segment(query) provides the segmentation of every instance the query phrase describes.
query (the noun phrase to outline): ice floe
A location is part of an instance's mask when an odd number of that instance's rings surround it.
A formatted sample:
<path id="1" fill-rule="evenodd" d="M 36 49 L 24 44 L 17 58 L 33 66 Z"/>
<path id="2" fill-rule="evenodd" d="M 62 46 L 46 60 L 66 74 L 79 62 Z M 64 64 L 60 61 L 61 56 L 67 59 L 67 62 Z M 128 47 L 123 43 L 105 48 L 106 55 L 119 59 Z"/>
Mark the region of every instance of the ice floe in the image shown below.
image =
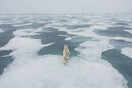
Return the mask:
<path id="1" fill-rule="evenodd" d="M 126 48 L 122 48 L 121 50 L 121 53 L 131 58 L 132 58 L 132 48 L 124 47 Z"/>
<path id="2" fill-rule="evenodd" d="M 132 30 L 123 30 L 125 31 L 132 34 Z"/>
<path id="3" fill-rule="evenodd" d="M 110 37 L 100 36 L 93 32 L 96 29 L 107 30 L 108 25 L 103 24 L 107 26 L 102 26 L 103 22 L 100 22 L 106 18 L 103 18 L 97 22 L 95 22 L 99 19 L 93 20 L 92 19 L 92 24 L 96 24 L 90 27 L 84 28 L 79 28 L 75 30 L 66 29 L 65 27 L 60 27 L 63 25 L 60 23 L 53 23 L 53 22 L 57 22 L 57 19 L 62 19 L 63 17 L 61 18 L 57 17 L 52 21 L 53 25 L 46 25 L 49 27 L 57 28 L 59 32 L 60 31 L 64 31 L 68 33 L 70 36 L 70 34 L 83 37 L 92 37 L 93 39 L 94 40 L 84 42 L 79 45 L 75 50 L 79 52 L 79 55 L 72 57 L 70 57 L 70 60 L 68 64 L 64 65 L 62 63 L 62 56 L 58 55 L 41 55 L 43 56 L 38 55 L 39 50 L 43 48 L 44 47 L 49 47 L 53 44 L 55 44 L 55 42 L 48 43 L 46 44 L 42 44 L 40 39 L 34 39 L 29 36 L 34 35 L 39 35 L 38 31 L 39 32 L 44 32 L 43 27 L 38 29 L 20 29 L 13 32 L 14 38 L 9 41 L 5 46 L 0 48 L 0 50 L 10 50 L 14 51 L 9 55 L 13 56 L 14 60 L 12 64 L 7 68 L 6 68 L 4 72 L 0 77 L 0 88 L 128 88 L 127 85 L 127 80 L 114 68 L 113 68 L 111 64 L 101 58 L 102 52 L 106 51 L 107 50 L 115 48 L 111 45 L 109 43 Z M 82 22 L 76 19 L 72 19 L 68 22 L 63 24 L 69 24 L 74 25 Z M 66 37 L 65 40 L 70 40 L 74 37 L 70 37 L 66 35 L 57 35 L 60 36 Z M 93 16 L 93 18 L 101 18 L 101 15 L 97 16 Z M 13 25 L 16 26 L 32 25 L 30 24 L 25 24 L 21 25 Z M 72 15 L 67 16 L 72 18 Z M 123 39 L 121 38 L 114 38 L 117 39 Z M 97 24 L 101 24 L 99 25 L 95 25 Z M 85 21 L 84 23 L 81 24 L 85 24 Z"/>
<path id="4" fill-rule="evenodd" d="M 0 28 L 0 33 L 3 32 L 5 32 L 1 29 Z"/>

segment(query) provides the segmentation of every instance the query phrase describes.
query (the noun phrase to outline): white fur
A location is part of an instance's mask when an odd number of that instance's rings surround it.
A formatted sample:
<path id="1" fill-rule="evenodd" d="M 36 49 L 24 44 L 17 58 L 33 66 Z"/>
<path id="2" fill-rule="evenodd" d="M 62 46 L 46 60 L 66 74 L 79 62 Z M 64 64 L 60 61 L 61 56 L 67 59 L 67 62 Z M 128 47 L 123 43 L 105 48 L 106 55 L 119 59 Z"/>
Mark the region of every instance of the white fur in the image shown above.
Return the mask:
<path id="1" fill-rule="evenodd" d="M 68 48 L 68 45 L 64 45 L 63 56 L 63 64 L 69 63 L 68 62 L 68 57 L 70 54 L 70 52 Z"/>

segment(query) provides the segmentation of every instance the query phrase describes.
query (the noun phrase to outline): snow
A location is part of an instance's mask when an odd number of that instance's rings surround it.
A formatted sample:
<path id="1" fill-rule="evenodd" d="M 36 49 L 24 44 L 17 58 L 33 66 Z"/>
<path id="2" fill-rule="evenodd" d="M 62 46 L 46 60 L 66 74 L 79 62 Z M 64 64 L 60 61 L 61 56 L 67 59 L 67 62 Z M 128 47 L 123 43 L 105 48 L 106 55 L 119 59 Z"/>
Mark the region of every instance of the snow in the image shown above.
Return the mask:
<path id="1" fill-rule="evenodd" d="M 123 40 L 128 42 L 132 42 L 132 39 L 123 37 L 113 37 L 109 39 L 121 40 Z"/>
<path id="2" fill-rule="evenodd" d="M 121 49 L 121 53 L 131 58 L 132 58 L 132 48 L 124 47 L 126 48 Z"/>
<path id="3" fill-rule="evenodd" d="M 3 32 L 2 28 L 1 30 L 0 28 L 0 33 Z"/>
<path id="4" fill-rule="evenodd" d="M 24 24 L 19 24 L 15 25 L 17 24 L 13 25 L 14 27 L 25 26 L 32 25 L 34 23 L 28 23 Z"/>
<path id="5" fill-rule="evenodd" d="M 73 39 L 70 37 L 64 39 L 67 40 L 67 41 Z"/>
<path id="6" fill-rule="evenodd" d="M 132 30 L 123 30 L 125 31 L 132 34 Z"/>
<path id="7" fill-rule="evenodd" d="M 119 74 L 117 70 L 116 70 L 107 62 L 102 60 L 101 57 L 101 52 L 113 48 L 111 45 L 109 45 L 107 40 L 98 42 L 86 42 L 79 45 L 81 46 L 76 49 L 76 50 L 80 51 L 81 55 L 72 58 L 67 65 L 63 65 L 62 62 L 62 56 L 56 55 L 50 55 L 38 56 L 37 54 L 38 50 L 45 46 L 49 46 L 54 43 L 52 43 L 47 45 L 42 45 L 40 40 L 38 39 L 27 38 L 17 37 L 18 38 L 13 38 L 7 45 L 1 48 L 1 50 L 13 50 L 13 51 L 10 55 L 14 56 L 14 62 L 10 65 L 11 66 L 5 70 L 0 80 L 0 87 L 3 88 L 44 88 L 42 87 L 49 88 L 89 88 L 87 87 L 94 88 L 112 88 L 110 87 L 119 88 L 127 88 L 126 83 L 126 81 L 121 74 Z M 85 49 L 81 49 L 81 47 L 85 47 Z M 16 43 L 17 41 L 17 45 L 15 45 Z M 97 46 L 101 46 L 100 48 Z"/>

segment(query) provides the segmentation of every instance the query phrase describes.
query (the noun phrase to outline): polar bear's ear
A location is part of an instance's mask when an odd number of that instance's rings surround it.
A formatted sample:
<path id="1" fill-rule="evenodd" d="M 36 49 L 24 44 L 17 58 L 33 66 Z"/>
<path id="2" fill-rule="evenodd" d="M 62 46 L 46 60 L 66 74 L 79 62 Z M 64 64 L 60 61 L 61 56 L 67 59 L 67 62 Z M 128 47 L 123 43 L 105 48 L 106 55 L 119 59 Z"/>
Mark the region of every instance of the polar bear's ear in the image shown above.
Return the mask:
<path id="1" fill-rule="evenodd" d="M 68 47 L 67 43 L 66 45 L 65 43 L 64 47 Z"/>

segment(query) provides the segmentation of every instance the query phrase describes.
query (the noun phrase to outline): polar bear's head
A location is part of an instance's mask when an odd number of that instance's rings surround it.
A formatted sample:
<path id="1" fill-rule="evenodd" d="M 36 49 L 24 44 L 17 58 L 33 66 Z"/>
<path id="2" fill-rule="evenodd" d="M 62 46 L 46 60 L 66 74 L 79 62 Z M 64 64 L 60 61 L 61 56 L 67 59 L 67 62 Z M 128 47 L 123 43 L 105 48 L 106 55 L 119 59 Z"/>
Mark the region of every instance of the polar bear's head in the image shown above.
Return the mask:
<path id="1" fill-rule="evenodd" d="M 66 43 L 64 46 L 64 49 L 68 49 L 68 45 Z"/>

